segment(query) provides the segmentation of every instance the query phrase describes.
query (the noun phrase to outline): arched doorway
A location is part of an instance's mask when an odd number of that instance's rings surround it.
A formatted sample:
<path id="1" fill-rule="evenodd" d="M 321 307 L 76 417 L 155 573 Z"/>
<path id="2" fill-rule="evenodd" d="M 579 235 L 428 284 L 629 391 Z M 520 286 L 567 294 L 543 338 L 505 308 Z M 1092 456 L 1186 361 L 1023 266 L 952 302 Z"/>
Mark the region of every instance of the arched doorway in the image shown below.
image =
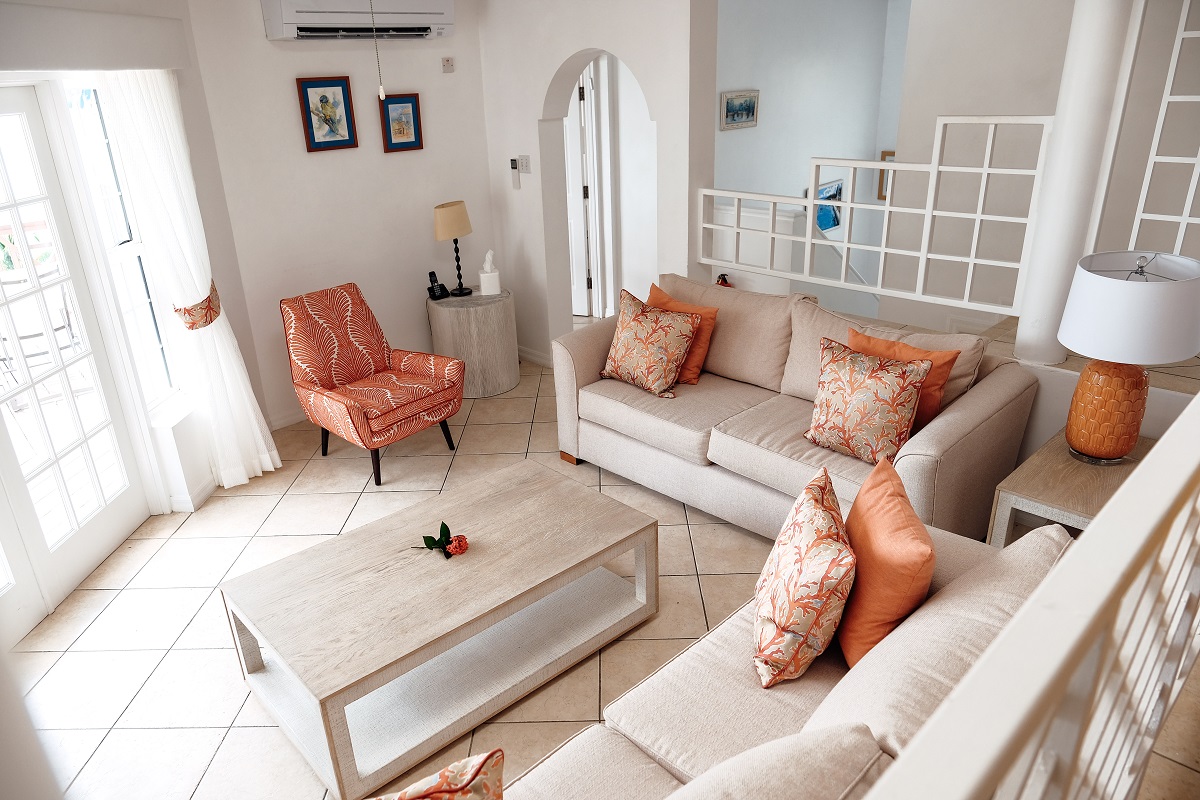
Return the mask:
<path id="1" fill-rule="evenodd" d="M 613 54 L 595 49 L 581 51 L 565 61 L 548 86 L 539 130 L 546 254 L 548 313 L 551 340 L 573 329 L 573 312 L 594 318 L 612 315 L 622 287 L 644 297 L 658 272 L 657 132 L 644 94 L 632 72 Z"/>

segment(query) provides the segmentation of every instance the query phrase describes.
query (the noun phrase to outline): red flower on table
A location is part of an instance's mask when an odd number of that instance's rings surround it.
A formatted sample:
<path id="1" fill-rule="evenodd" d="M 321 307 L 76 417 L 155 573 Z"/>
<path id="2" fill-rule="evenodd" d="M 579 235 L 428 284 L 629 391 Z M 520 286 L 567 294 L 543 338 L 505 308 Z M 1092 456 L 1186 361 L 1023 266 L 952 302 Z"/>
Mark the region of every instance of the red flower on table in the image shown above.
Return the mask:
<path id="1" fill-rule="evenodd" d="M 462 535 L 456 535 L 451 538 L 449 543 L 445 549 L 451 555 L 460 555 L 468 550 L 469 544 L 467 538 Z"/>

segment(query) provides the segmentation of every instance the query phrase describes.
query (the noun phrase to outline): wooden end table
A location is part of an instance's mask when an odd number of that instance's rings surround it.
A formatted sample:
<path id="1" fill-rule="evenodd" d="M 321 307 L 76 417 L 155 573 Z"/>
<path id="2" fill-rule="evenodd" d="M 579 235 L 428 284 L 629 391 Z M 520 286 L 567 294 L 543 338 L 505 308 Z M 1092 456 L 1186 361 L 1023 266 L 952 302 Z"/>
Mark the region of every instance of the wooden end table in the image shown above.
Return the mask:
<path id="1" fill-rule="evenodd" d="M 434 352 L 463 360 L 467 366 L 464 387 L 464 398 L 490 397 L 513 389 L 520 381 L 520 372 L 515 317 L 515 304 L 511 293 L 506 289 L 495 295 L 483 295 L 477 287 L 472 287 L 473 294 L 462 297 L 450 297 L 437 301 L 426 299 Z"/>
<path id="2" fill-rule="evenodd" d="M 1122 464 L 1106 466 L 1088 464 L 1072 456 L 1066 443 L 1064 429 L 1059 432 L 997 486 L 987 542 L 1001 548 L 1009 543 L 1013 528 L 1013 512 L 1018 509 L 1057 523 L 1081 529 L 1086 527 L 1158 440 L 1142 437 L 1133 451 Z"/>
<path id="3" fill-rule="evenodd" d="M 220 585 L 249 688 L 337 798 L 362 798 L 657 612 L 657 521 L 534 461 L 524 461 Z M 469 551 L 447 561 L 440 552 L 418 549 L 422 535 L 436 535 L 440 522 L 469 537 Z M 632 583 L 603 567 L 626 551 L 634 551 L 636 575 Z"/>

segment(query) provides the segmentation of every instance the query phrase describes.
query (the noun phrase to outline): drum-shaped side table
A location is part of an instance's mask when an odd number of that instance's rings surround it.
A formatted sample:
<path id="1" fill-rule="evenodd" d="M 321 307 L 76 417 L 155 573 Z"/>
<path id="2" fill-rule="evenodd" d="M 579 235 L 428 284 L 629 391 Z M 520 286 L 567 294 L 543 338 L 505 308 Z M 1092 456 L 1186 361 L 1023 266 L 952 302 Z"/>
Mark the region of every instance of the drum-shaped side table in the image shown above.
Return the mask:
<path id="1" fill-rule="evenodd" d="M 515 387 L 520 379 L 515 319 L 515 305 L 511 294 L 507 289 L 496 295 L 482 295 L 476 287 L 471 295 L 463 297 L 449 297 L 439 301 L 427 300 L 427 311 L 435 353 L 462 359 L 467 365 L 464 392 L 466 398 L 487 397 L 505 392 Z"/>

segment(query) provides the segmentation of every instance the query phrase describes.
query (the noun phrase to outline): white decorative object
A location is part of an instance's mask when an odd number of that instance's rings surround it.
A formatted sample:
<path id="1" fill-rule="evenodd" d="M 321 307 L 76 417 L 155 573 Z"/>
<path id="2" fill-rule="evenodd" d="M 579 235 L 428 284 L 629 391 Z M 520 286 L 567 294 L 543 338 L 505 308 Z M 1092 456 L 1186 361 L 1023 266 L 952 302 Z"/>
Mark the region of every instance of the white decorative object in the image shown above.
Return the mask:
<path id="1" fill-rule="evenodd" d="M 480 273 L 480 287 L 482 295 L 496 295 L 500 293 L 500 282 L 499 275 L 493 263 L 493 250 L 489 250 L 486 254 L 484 259 L 483 268 Z"/>

